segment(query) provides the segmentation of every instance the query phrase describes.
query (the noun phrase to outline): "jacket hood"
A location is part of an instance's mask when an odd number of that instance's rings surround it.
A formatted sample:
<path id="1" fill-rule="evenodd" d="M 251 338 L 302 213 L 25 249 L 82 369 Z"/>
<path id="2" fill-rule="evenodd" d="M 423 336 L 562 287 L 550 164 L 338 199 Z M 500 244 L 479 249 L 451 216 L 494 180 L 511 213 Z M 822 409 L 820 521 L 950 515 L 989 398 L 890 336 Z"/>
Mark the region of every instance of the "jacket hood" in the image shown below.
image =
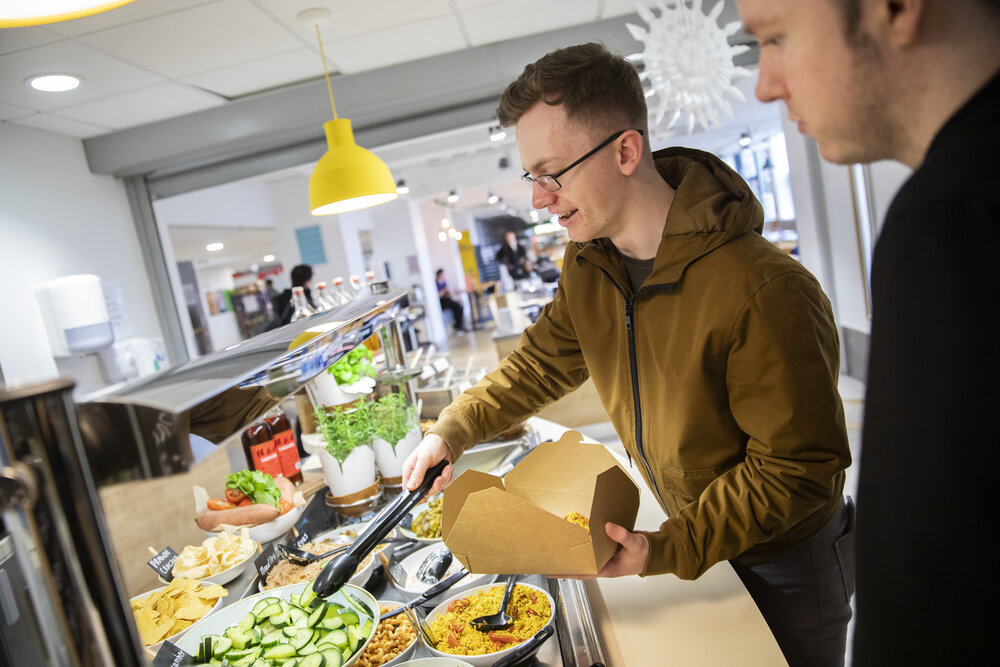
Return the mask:
<path id="1" fill-rule="evenodd" d="M 672 147 L 652 153 L 658 172 L 675 191 L 651 274 L 644 284 L 661 284 L 680 283 L 686 268 L 705 254 L 746 233 L 761 233 L 763 226 L 763 209 L 746 182 L 722 160 L 710 153 L 688 148 Z M 621 258 L 608 238 L 601 238 L 581 245 L 580 259 L 587 259 L 624 276 Z"/>

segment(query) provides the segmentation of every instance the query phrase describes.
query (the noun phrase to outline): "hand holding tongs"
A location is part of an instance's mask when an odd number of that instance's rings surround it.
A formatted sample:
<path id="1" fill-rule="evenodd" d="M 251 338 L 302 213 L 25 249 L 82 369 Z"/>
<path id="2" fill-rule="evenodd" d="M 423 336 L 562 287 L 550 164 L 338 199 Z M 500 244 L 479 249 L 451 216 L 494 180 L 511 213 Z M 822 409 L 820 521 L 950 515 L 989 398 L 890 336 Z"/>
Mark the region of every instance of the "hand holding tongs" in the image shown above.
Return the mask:
<path id="1" fill-rule="evenodd" d="M 314 582 L 312 588 L 318 597 L 325 598 L 339 590 L 353 575 L 363 558 L 369 554 L 416 504 L 423 498 L 432 487 L 435 480 L 450 463 L 446 460 L 442 460 L 427 470 L 419 487 L 415 490 L 402 493 L 386 506 L 372 522 L 363 534 L 358 537 L 345 552 L 327 563 Z"/>

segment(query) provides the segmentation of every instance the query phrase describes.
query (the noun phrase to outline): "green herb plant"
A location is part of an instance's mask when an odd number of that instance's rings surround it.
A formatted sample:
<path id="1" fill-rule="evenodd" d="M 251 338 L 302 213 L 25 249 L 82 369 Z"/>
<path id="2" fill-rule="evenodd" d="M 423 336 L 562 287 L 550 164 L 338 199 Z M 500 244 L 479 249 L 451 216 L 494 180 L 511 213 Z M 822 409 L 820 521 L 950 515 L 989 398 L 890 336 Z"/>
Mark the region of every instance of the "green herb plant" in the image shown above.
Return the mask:
<path id="1" fill-rule="evenodd" d="M 253 503 L 269 504 L 278 508 L 281 494 L 271 475 L 258 471 L 244 470 L 227 475 L 226 489 L 238 489 L 251 499 Z"/>
<path id="2" fill-rule="evenodd" d="M 334 377 L 338 385 L 350 385 L 365 377 L 376 377 L 376 369 L 371 363 L 373 356 L 370 350 L 365 345 L 358 345 L 327 369 L 327 372 Z"/>
<path id="3" fill-rule="evenodd" d="M 418 424 L 416 408 L 409 403 L 405 394 L 401 392 L 392 392 L 381 398 L 372 406 L 374 435 L 389 443 L 395 453 L 397 444 Z"/>
<path id="4" fill-rule="evenodd" d="M 354 449 L 360 446 L 371 446 L 373 431 L 372 409 L 369 403 L 363 401 L 357 404 L 357 408 L 347 411 L 336 410 L 330 413 L 320 407 L 316 408 L 314 414 L 316 420 L 318 432 L 324 437 L 327 452 L 337 461 L 340 468 L 343 473 L 343 463 Z"/>

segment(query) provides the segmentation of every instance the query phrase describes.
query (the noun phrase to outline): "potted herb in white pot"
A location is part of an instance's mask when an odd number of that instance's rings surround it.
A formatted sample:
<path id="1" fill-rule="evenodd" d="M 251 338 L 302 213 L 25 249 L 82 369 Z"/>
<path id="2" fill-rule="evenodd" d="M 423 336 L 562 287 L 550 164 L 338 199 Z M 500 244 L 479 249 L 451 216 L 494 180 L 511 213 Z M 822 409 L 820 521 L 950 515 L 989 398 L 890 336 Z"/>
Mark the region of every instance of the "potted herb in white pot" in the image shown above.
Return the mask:
<path id="1" fill-rule="evenodd" d="M 403 462 L 420 443 L 422 436 L 416 408 L 410 404 L 405 394 L 401 392 L 393 392 L 381 398 L 371 406 L 373 435 L 373 447 L 377 466 L 385 484 L 389 486 L 397 486 L 401 484 L 401 473 Z"/>
<path id="2" fill-rule="evenodd" d="M 330 407 L 351 403 L 372 392 L 375 385 L 376 370 L 372 363 L 373 353 L 364 345 L 358 345 L 326 370 L 315 377 L 313 384 L 313 397 L 323 406 Z"/>
<path id="3" fill-rule="evenodd" d="M 318 432 L 323 436 L 324 446 L 319 452 L 324 478 L 333 497 L 342 497 L 359 492 L 375 484 L 376 473 L 375 456 L 372 447 L 372 431 L 369 405 L 363 402 L 354 410 L 329 411 L 319 407 L 314 412 Z"/>

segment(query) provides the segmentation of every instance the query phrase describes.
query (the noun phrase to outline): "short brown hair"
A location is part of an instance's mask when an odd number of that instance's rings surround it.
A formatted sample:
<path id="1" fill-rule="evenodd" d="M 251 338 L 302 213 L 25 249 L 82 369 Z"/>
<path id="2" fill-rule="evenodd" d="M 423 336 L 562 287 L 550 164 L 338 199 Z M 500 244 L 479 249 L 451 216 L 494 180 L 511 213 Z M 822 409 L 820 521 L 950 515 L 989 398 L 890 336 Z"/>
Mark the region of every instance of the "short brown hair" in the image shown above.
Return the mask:
<path id="1" fill-rule="evenodd" d="M 634 128 L 646 130 L 648 113 L 643 89 L 636 68 L 624 58 L 607 50 L 602 44 L 589 43 L 554 50 L 526 67 L 520 76 L 506 88 L 501 97 L 498 109 L 498 118 L 501 125 L 508 126 L 516 124 L 522 115 L 540 101 L 550 105 L 563 105 L 568 118 L 590 122 L 625 123 Z"/>

